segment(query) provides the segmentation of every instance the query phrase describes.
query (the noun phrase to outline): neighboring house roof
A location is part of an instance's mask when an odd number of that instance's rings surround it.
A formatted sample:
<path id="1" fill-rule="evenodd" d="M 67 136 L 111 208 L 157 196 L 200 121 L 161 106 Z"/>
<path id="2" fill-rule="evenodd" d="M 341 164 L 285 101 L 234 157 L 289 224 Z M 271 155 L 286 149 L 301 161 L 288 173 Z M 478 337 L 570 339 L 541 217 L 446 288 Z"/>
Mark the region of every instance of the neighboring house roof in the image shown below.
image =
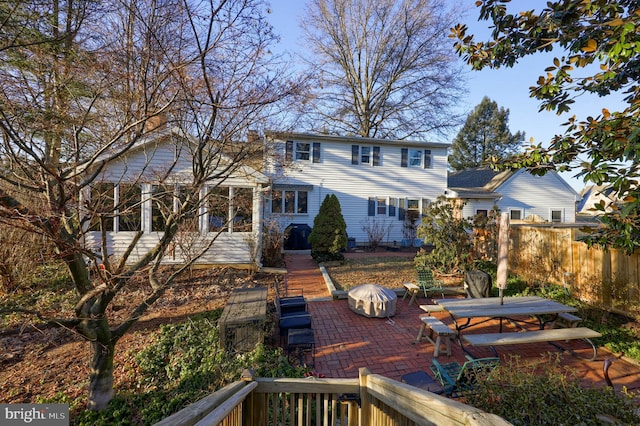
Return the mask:
<path id="1" fill-rule="evenodd" d="M 447 183 L 448 189 L 448 197 L 453 198 L 479 198 L 496 199 L 502 196 L 496 191 L 509 180 L 513 178 L 519 173 L 528 173 L 523 169 L 514 171 L 508 170 L 498 172 L 486 167 L 467 169 L 449 174 Z M 566 189 L 577 195 L 576 191 L 554 171 L 550 171 L 547 174 L 558 176 L 557 177 Z"/>
<path id="2" fill-rule="evenodd" d="M 480 168 L 467 169 L 449 174 L 447 183 L 449 196 L 460 198 L 487 198 L 492 199 L 499 198 L 500 194 L 495 192 L 498 187 L 516 173 L 512 171 L 497 172 L 488 168 L 482 167 Z"/>
<path id="3" fill-rule="evenodd" d="M 613 190 L 611 187 L 602 185 L 595 186 L 594 184 L 583 189 L 581 193 L 581 198 L 577 206 L 577 212 L 582 214 L 595 215 L 601 214 L 602 212 L 598 210 L 594 210 L 594 205 L 601 201 L 605 201 L 606 211 L 610 211 L 609 204 L 618 201 L 617 197 L 613 194 Z"/>

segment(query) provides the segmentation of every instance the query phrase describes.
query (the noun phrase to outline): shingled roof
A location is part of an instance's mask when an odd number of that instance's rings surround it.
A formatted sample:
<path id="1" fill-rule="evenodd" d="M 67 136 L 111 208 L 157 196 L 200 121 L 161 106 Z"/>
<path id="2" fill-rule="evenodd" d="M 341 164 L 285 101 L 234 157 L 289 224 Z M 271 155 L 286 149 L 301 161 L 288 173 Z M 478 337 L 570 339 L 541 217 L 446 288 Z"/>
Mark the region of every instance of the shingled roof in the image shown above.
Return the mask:
<path id="1" fill-rule="evenodd" d="M 485 167 L 467 169 L 449 174 L 448 179 L 448 188 L 461 196 L 472 197 L 482 197 L 500 196 L 494 191 L 515 173 L 512 171 L 507 171 L 497 172 Z"/>

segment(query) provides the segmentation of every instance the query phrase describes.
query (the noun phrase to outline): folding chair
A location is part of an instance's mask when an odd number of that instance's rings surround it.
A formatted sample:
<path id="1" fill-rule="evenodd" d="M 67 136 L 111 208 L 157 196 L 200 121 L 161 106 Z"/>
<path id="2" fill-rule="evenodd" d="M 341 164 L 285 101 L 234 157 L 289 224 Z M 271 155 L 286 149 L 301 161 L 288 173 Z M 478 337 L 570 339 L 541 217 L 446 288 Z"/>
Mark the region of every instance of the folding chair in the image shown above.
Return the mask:
<path id="1" fill-rule="evenodd" d="M 468 360 L 463 364 L 456 362 L 441 364 L 435 359 L 432 359 L 431 369 L 435 377 L 442 385 L 444 395 L 449 397 L 458 398 L 468 392 L 472 392 L 475 386 L 479 381 L 484 380 L 493 369 L 499 365 L 499 358 L 495 357 L 474 359 L 468 356 Z"/>
<path id="2" fill-rule="evenodd" d="M 444 292 L 443 285 L 442 281 L 435 279 L 431 270 L 425 269 L 417 269 L 418 284 L 420 288 L 424 291 L 425 298 L 429 298 L 429 293 L 440 293 L 444 300 Z"/>

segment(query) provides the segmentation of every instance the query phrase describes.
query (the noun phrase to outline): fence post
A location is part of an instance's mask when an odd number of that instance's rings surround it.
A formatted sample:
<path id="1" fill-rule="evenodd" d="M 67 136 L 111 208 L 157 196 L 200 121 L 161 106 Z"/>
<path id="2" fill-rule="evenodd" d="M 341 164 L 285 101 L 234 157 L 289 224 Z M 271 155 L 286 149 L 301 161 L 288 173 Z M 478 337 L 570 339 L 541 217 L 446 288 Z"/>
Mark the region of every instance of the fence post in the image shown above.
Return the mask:
<path id="1" fill-rule="evenodd" d="M 360 408 L 360 412 L 359 425 L 362 426 L 371 425 L 370 420 L 371 410 L 369 392 L 368 394 L 367 376 L 371 373 L 369 369 L 365 367 L 361 367 L 359 370 L 359 388 L 361 405 Z"/>

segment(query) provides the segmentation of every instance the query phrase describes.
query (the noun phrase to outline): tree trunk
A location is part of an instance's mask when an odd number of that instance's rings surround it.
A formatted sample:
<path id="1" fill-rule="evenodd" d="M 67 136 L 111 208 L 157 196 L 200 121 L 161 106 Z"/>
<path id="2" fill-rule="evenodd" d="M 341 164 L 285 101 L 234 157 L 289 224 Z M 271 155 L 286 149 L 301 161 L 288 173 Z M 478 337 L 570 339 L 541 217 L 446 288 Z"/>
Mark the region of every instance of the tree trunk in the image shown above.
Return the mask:
<path id="1" fill-rule="evenodd" d="M 91 366 L 89 389 L 87 408 L 91 410 L 97 411 L 105 409 L 113 397 L 114 393 L 113 382 L 114 363 L 115 343 L 104 344 L 97 341 L 90 342 L 93 355 Z"/>

